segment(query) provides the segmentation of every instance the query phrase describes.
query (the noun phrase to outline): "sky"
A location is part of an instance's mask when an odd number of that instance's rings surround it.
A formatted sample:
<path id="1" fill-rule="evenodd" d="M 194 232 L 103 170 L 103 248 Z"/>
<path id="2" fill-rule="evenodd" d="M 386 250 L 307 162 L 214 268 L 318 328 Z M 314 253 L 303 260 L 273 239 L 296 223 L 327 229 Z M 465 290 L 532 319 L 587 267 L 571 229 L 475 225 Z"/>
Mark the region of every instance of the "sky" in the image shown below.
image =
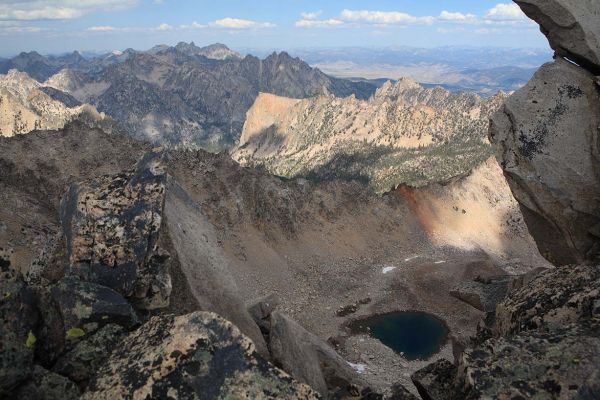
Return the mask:
<path id="1" fill-rule="evenodd" d="M 198 46 L 221 42 L 233 48 L 282 50 L 300 48 L 344 47 L 352 46 L 369 47 L 403 46 L 426 47 L 453 46 L 480 46 L 527 48 L 548 48 L 547 42 L 535 24 L 527 19 L 515 3 L 493 0 L 210 0 L 0 0 L 0 56 L 11 56 L 23 51 L 35 50 L 43 54 L 57 54 L 75 50 L 100 52 L 130 48 L 142 50 L 157 44 L 174 44 L 180 41 L 194 41 Z"/>

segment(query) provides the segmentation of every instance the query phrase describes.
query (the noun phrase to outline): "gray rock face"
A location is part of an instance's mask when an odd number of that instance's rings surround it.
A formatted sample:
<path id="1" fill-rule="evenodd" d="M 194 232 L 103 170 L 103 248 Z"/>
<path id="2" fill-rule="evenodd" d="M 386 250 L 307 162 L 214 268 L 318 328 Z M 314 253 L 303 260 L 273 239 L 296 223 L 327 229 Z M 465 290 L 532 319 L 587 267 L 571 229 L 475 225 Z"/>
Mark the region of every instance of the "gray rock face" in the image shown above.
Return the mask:
<path id="1" fill-rule="evenodd" d="M 600 317 L 600 312 L 597 308 L 600 301 L 600 268 L 596 266 L 579 266 L 568 266 L 547 271 L 539 275 L 529 284 L 514 292 L 497 307 L 496 315 L 495 336 L 504 336 L 527 330 L 542 329 L 546 330 L 559 328 L 574 323 Z"/>
<path id="2" fill-rule="evenodd" d="M 167 306 L 172 285 L 168 271 L 168 255 L 156 246 L 162 221 L 165 193 L 166 174 L 160 161 L 161 153 L 151 152 L 145 155 L 133 171 L 113 176 L 102 177 L 85 183 L 72 185 L 61 204 L 61 217 L 67 243 L 67 251 L 71 269 L 70 273 L 78 276 L 83 280 L 100 284 L 115 290 L 134 302 L 140 308 L 153 309 Z"/>
<path id="3" fill-rule="evenodd" d="M 414 373 L 411 378 L 417 389 L 421 397 L 425 400 L 446 400 L 456 398 L 454 379 L 456 375 L 456 366 L 447 360 L 441 359 Z"/>
<path id="4" fill-rule="evenodd" d="M 75 383 L 64 377 L 55 373 L 46 370 L 39 366 L 35 366 L 30 380 L 25 384 L 19 388 L 15 395 L 15 399 L 40 400 L 74 400 L 79 399 L 80 393 L 78 388 Z"/>
<path id="5" fill-rule="evenodd" d="M 270 323 L 269 318 L 273 311 L 274 312 L 279 304 L 279 300 L 277 296 L 273 294 L 269 295 L 256 301 L 247 308 L 250 314 L 263 333 L 267 333 L 270 329 Z"/>
<path id="6" fill-rule="evenodd" d="M 109 324 L 100 329 L 87 339 L 80 342 L 70 351 L 59 358 L 51 370 L 70 379 L 79 384 L 86 385 L 88 380 L 94 375 L 97 369 L 106 359 L 116 344 L 124 337 L 126 332 L 121 326 L 114 324 Z"/>
<path id="7" fill-rule="evenodd" d="M 559 57 L 555 62 L 544 65 L 526 86 L 509 98 L 502 109 L 491 119 L 490 138 L 496 145 L 496 157 L 501 164 L 514 195 L 521 205 L 526 222 L 543 255 L 552 262 L 559 264 L 577 263 L 597 259 L 600 254 L 600 211 L 599 158 L 600 94 L 593 75 Z"/>
<path id="8" fill-rule="evenodd" d="M 161 234 L 164 239 L 168 236 L 170 243 L 168 250 L 176 264 L 180 266 L 181 271 L 189 286 L 189 290 L 187 302 L 197 304 L 197 309 L 214 312 L 230 321 L 253 340 L 259 354 L 268 357 L 267 347 L 259 328 L 248 311 L 244 303 L 239 296 L 237 285 L 230 272 L 228 262 L 215 247 L 218 244 L 209 242 L 206 238 L 213 236 L 211 232 L 214 228 L 208 221 L 197 203 L 193 201 L 189 195 L 173 178 L 169 177 L 167 184 L 167 189 L 164 212 L 165 220 Z"/>
<path id="9" fill-rule="evenodd" d="M 61 315 L 66 339 L 71 340 L 78 340 L 83 337 L 110 323 L 116 323 L 126 328 L 131 329 L 139 323 L 138 317 L 130 304 L 118 293 L 110 288 L 87 282 L 81 281 L 73 277 L 68 277 L 51 289 L 51 296 L 57 305 Z"/>
<path id="10" fill-rule="evenodd" d="M 224 398 L 247 399 L 315 399 L 319 396 L 306 385 L 296 382 L 288 375 L 263 360 L 256 352 L 252 341 L 241 333 L 234 325 L 212 313 L 199 312 L 179 317 L 167 316 L 155 317 L 121 342 L 91 381 L 88 392 L 84 394 L 83 399 L 123 399 L 152 398 L 195 399 Z"/>
<path id="11" fill-rule="evenodd" d="M 392 386 L 390 395 L 385 398 L 388 400 L 419 400 L 417 397 L 410 392 L 403 386 L 399 384 L 396 384 Z"/>
<path id="12" fill-rule="evenodd" d="M 598 383 L 598 365 L 600 365 L 600 332 L 598 324 L 585 323 L 570 325 L 560 329 L 547 332 L 539 331 L 525 333 L 505 338 L 490 339 L 483 346 L 467 350 L 460 361 L 458 379 L 464 384 L 462 388 L 466 395 L 461 399 L 516 398 L 565 399 L 596 399 L 600 393 Z"/>
<path id="13" fill-rule="evenodd" d="M 453 289 L 449 294 L 463 301 L 484 312 L 493 312 L 497 304 L 504 299 L 509 290 L 512 278 L 509 276 L 486 279 L 482 279 L 468 282 L 464 282 L 459 286 Z"/>
<path id="14" fill-rule="evenodd" d="M 269 334 L 271 355 L 275 363 L 299 380 L 308 384 L 326 398 L 336 393 L 342 393 L 350 387 L 365 387 L 364 383 L 347 362 L 325 343 L 285 315 L 275 311 L 270 315 L 270 330 Z"/>
<path id="15" fill-rule="evenodd" d="M 0 272 L 0 398 L 11 392 L 17 385 L 29 377 L 33 364 L 33 360 L 36 338 L 34 332 L 38 319 L 34 296 L 31 290 L 21 281 L 8 272 L 9 265 L 4 264 Z"/>
<path id="16" fill-rule="evenodd" d="M 542 32 L 546 35 L 552 48 L 561 56 L 569 58 L 596 74 L 600 74 L 600 3 L 596 0 L 515 0 L 525 13 L 539 24 Z"/>

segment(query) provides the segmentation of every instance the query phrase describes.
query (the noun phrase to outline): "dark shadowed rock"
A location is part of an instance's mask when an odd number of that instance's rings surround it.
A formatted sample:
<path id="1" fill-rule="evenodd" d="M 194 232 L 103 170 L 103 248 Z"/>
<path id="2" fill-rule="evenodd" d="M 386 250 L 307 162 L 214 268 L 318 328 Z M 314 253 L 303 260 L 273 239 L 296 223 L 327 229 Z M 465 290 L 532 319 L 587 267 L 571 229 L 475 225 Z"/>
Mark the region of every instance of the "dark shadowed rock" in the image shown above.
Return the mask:
<path id="1" fill-rule="evenodd" d="M 411 378 L 417 389 L 421 397 L 425 400 L 443 400 L 458 399 L 455 386 L 455 380 L 457 369 L 455 365 L 445 359 L 441 359 L 414 373 Z"/>
<path id="2" fill-rule="evenodd" d="M 67 340 L 77 340 L 95 331 L 106 324 L 115 323 L 130 329 L 139 323 L 138 317 L 129 303 L 117 292 L 107 287 L 88 282 L 82 281 L 74 277 L 67 277 L 51 289 L 51 297 L 57 305 L 62 318 L 65 336 Z"/>
<path id="3" fill-rule="evenodd" d="M 296 382 L 288 375 L 271 365 L 259 356 L 251 340 L 240 332 L 234 325 L 212 313 L 198 312 L 179 317 L 169 316 L 154 317 L 147 323 L 124 339 L 117 347 L 92 379 L 83 399 L 100 399 L 135 398 L 210 399 L 215 398 L 248 399 L 317 399 L 317 394 L 306 385 Z"/>
<path id="4" fill-rule="evenodd" d="M 598 206 L 600 191 L 598 168 L 600 153 L 598 145 L 600 118 L 600 94 L 593 75 L 559 57 L 554 63 L 544 64 L 528 84 L 509 98 L 502 109 L 491 119 L 490 138 L 496 145 L 496 156 L 501 165 L 513 193 L 521 205 L 526 222 L 542 254 L 552 262 L 560 264 L 575 263 L 597 259 L 600 254 L 600 212 Z"/>
<path id="5" fill-rule="evenodd" d="M 503 277 L 495 277 L 487 279 L 480 279 L 472 281 L 466 281 L 461 283 L 450 292 L 451 295 L 463 301 L 484 312 L 491 312 L 495 310 L 497 304 L 504 299 L 508 291 L 513 278 L 508 275 Z"/>
<path id="6" fill-rule="evenodd" d="M 600 3 L 596 0 L 514 0 L 528 16 L 539 24 L 543 33 L 547 36 L 551 46 L 559 55 L 573 60 L 596 74 L 600 74 L 600 16 Z"/>
<path id="7" fill-rule="evenodd" d="M 113 324 L 109 324 L 100 329 L 88 338 L 80 342 L 70 351 L 58 359 L 52 369 L 53 371 L 70 379 L 75 382 L 85 385 L 92 375 L 94 375 L 97 369 L 106 359 L 116 344 L 124 337 L 126 332 L 121 326 Z"/>
<path id="8" fill-rule="evenodd" d="M 409 391 L 403 386 L 400 384 L 394 384 L 391 389 L 391 394 L 385 398 L 388 400 L 418 400 L 418 398 Z"/>
<path id="9" fill-rule="evenodd" d="M 467 399 L 497 398 L 502 399 L 530 398 L 551 399 L 596 399 L 599 393 L 597 366 L 600 360 L 600 268 L 594 266 L 564 266 L 542 272 L 532 279 L 524 278 L 513 284 L 513 289 L 498 306 L 495 313 L 487 313 L 492 317 L 487 334 L 478 336 L 469 343 L 460 343 L 454 347 L 457 369 L 447 362 L 434 363 L 413 375 L 413 381 L 424 399 L 448 398 Z M 439 397 L 443 392 L 456 393 L 455 397 Z"/>
<path id="10" fill-rule="evenodd" d="M 35 356 L 38 362 L 45 367 L 50 367 L 64 351 L 67 343 L 62 315 L 59 306 L 53 298 L 50 288 L 38 287 L 36 289 L 37 307 L 40 314 L 40 320 L 36 332 L 37 342 L 36 340 Z"/>
<path id="11" fill-rule="evenodd" d="M 324 342 L 282 313 L 276 311 L 271 314 L 270 320 L 269 343 L 272 357 L 274 362 L 295 378 L 310 385 L 325 397 L 347 391 L 349 387 L 366 387 L 364 382 L 343 358 Z"/>
<path id="12" fill-rule="evenodd" d="M 504 338 L 490 339 L 483 345 L 466 351 L 460 360 L 458 380 L 462 383 L 466 399 L 496 398 L 501 399 L 533 398 L 548 399 L 595 399 L 598 392 L 597 373 L 600 362 L 600 325 L 587 322 L 580 324 L 574 324 L 550 332 L 534 331 Z"/>
<path id="13" fill-rule="evenodd" d="M 166 176 L 161 161 L 161 153 L 149 152 L 139 162 L 134 170 L 114 176 L 107 176 L 71 186 L 61 204 L 61 217 L 67 243 L 67 251 L 72 273 L 83 280 L 100 284 L 115 290 L 132 301 L 138 308 L 153 309 L 168 305 L 171 283 L 168 271 L 168 255 L 156 247 L 162 220 Z"/>
<path id="14" fill-rule="evenodd" d="M 600 268 L 596 266 L 566 266 L 547 271 L 539 275 L 527 285 L 513 293 L 497 307 L 496 317 L 495 334 L 500 336 L 515 333 L 526 330 L 559 328 L 569 324 L 600 317 Z"/>
<path id="15" fill-rule="evenodd" d="M 275 310 L 279 304 L 279 300 L 276 294 L 272 294 L 256 301 L 247 308 L 250 314 L 263 333 L 267 333 L 270 329 L 270 322 L 269 317 Z"/>
<path id="16" fill-rule="evenodd" d="M 38 318 L 38 313 L 35 307 L 35 298 L 33 293 L 10 268 L 10 264 L 3 262 L 0 266 L 0 399 L 8 394 L 20 383 L 29 377 L 32 367 L 36 338 L 34 333 Z"/>
<path id="17" fill-rule="evenodd" d="M 17 390 L 14 399 L 41 400 L 74 400 L 79 399 L 80 393 L 78 388 L 75 383 L 64 377 L 55 373 L 46 370 L 39 366 L 35 366 L 31 379 Z"/>

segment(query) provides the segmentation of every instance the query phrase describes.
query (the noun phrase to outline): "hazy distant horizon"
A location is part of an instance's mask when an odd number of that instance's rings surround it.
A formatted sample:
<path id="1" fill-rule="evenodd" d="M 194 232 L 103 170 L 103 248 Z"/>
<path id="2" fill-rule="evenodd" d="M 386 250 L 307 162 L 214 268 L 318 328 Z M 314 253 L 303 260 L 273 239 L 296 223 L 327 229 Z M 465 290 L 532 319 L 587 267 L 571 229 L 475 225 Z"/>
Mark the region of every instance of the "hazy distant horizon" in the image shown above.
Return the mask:
<path id="1" fill-rule="evenodd" d="M 125 48 L 146 49 L 158 43 L 174 44 L 181 41 L 203 44 L 223 42 L 234 49 L 285 49 L 309 47 L 382 46 L 408 45 L 417 47 L 462 46 L 522 47 L 545 48 L 548 44 L 537 25 L 528 19 L 514 2 L 494 0 L 450 0 L 446 1 L 424 0 L 417 2 L 406 0 L 366 0 L 284 2 L 273 0 L 211 2 L 203 0 L 98 0 L 75 2 L 71 0 L 4 0 L 0 5 L 0 55 L 4 57 L 31 50 L 44 54 L 58 54 L 78 49 L 95 52 Z"/>
<path id="2" fill-rule="evenodd" d="M 142 52 L 147 51 L 156 46 L 164 45 L 173 47 L 181 42 L 189 43 L 192 42 L 199 47 L 203 47 L 215 44 L 222 44 L 244 56 L 249 55 L 260 57 L 264 57 L 274 53 L 286 52 L 292 55 L 301 52 L 318 52 L 330 50 L 355 50 L 386 51 L 413 50 L 429 50 L 444 49 L 467 50 L 485 50 L 526 51 L 530 51 L 538 53 L 545 53 L 551 56 L 554 51 L 547 46 L 526 47 L 458 45 L 436 46 L 418 46 L 402 45 L 396 46 L 392 45 L 382 46 L 371 45 L 357 46 L 350 45 L 344 46 L 305 46 L 285 48 L 281 47 L 239 47 L 231 46 L 224 41 L 206 42 L 206 43 L 191 41 L 180 40 L 175 42 L 163 43 L 157 43 L 148 47 L 140 48 L 129 47 L 121 48 L 109 48 L 96 50 L 83 48 L 75 48 L 57 52 L 45 52 L 39 49 L 33 48 L 28 48 L 12 53 L 3 53 L 0 48 L 0 58 L 9 59 L 17 56 L 22 53 L 26 53 L 35 52 L 43 56 L 57 57 L 66 55 L 76 52 L 80 53 L 83 57 L 95 57 L 105 55 L 117 51 L 125 51 L 129 49 Z"/>

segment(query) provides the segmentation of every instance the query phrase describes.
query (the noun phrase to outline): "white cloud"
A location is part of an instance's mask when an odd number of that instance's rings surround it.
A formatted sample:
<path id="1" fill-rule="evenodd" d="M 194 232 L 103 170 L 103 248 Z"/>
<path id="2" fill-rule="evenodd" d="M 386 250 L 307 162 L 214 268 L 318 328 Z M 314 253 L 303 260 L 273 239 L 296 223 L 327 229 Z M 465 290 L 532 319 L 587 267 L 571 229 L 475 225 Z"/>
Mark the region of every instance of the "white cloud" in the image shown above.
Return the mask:
<path id="1" fill-rule="evenodd" d="M 458 27 L 454 26 L 456 27 L 446 28 L 443 27 L 437 28 L 437 32 L 441 34 L 450 34 L 457 33 L 466 32 L 466 29 L 463 27 Z"/>
<path id="2" fill-rule="evenodd" d="M 441 12 L 441 13 L 438 19 L 442 21 L 456 22 L 465 23 L 475 22 L 478 18 L 473 14 L 467 13 L 467 14 L 459 12 L 450 12 L 445 10 Z"/>
<path id="3" fill-rule="evenodd" d="M 312 19 L 301 19 L 295 23 L 295 27 L 306 28 L 324 28 L 335 27 L 343 25 L 344 21 L 337 19 L 318 20 Z"/>
<path id="4" fill-rule="evenodd" d="M 168 31 L 173 29 L 174 28 L 170 25 L 166 23 L 161 23 L 156 29 L 156 30 L 161 31 Z"/>
<path id="5" fill-rule="evenodd" d="M 528 20 L 527 16 L 523 13 L 517 4 L 513 3 L 501 3 L 488 10 L 485 16 L 487 19 L 497 21 L 519 21 Z"/>
<path id="6" fill-rule="evenodd" d="M 210 26 L 221 28 L 238 29 L 251 29 L 272 28 L 276 26 L 276 25 L 270 22 L 261 22 L 243 19 L 233 18 L 228 17 L 226 18 L 220 19 L 210 23 Z"/>
<path id="7" fill-rule="evenodd" d="M 63 19 L 71 19 L 78 18 L 89 13 L 101 11 L 111 11 L 129 8 L 137 4 L 139 0 L 36 0 L 3 0 L 0 4 L 0 20 L 40 20 Z"/>
<path id="8" fill-rule="evenodd" d="M 323 11 L 317 11 L 315 12 L 302 12 L 301 15 L 302 19 L 305 20 L 315 20 L 321 16 L 322 12 Z"/>
<path id="9" fill-rule="evenodd" d="M 500 34 L 501 34 L 506 32 L 502 29 L 496 28 L 480 28 L 473 31 L 477 34 L 483 35 Z"/>
<path id="10" fill-rule="evenodd" d="M 208 27 L 209 26 L 205 24 L 201 24 L 195 21 L 188 25 L 180 25 L 180 28 L 185 29 L 203 29 Z"/>
<path id="11" fill-rule="evenodd" d="M 431 24 L 435 22 L 435 17 L 429 16 L 417 17 L 406 13 L 391 11 L 392 12 L 384 11 L 352 10 L 344 9 L 341 14 L 341 18 L 346 21 L 374 23 L 388 25 L 396 24 L 399 25 L 426 24 Z"/>
<path id="12" fill-rule="evenodd" d="M 26 26 L 14 25 L 16 26 L 12 26 L 0 27 L 0 35 L 7 34 L 13 34 L 18 33 L 16 34 L 27 33 L 37 33 L 46 30 L 46 29 L 40 27 L 30 26 Z"/>
<path id="13" fill-rule="evenodd" d="M 104 32 L 115 31 L 116 29 L 115 27 L 106 25 L 104 26 L 93 26 L 88 28 L 87 31 L 94 32 Z"/>

